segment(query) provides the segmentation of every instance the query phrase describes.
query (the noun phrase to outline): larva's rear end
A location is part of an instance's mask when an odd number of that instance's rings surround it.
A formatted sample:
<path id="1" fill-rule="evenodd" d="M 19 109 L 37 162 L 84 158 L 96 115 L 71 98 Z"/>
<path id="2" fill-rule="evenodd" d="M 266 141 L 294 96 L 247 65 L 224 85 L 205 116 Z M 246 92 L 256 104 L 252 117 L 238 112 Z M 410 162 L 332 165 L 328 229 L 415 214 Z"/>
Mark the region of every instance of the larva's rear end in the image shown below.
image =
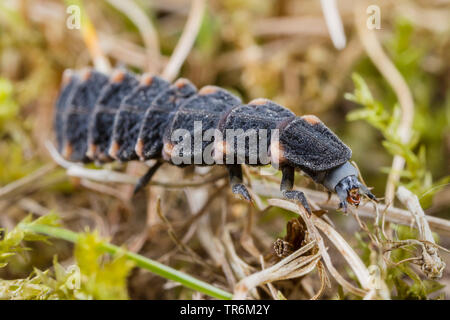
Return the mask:
<path id="1" fill-rule="evenodd" d="M 55 104 L 54 125 L 54 130 L 56 138 L 57 148 L 58 152 L 62 154 L 65 140 L 64 130 L 63 125 L 63 120 L 68 102 L 72 99 L 75 89 L 79 82 L 79 75 L 74 71 L 69 69 L 64 72 L 59 95 L 57 99 Z"/>
<path id="2" fill-rule="evenodd" d="M 67 159 L 77 162 L 89 162 L 90 160 L 86 155 L 87 150 L 88 128 L 89 121 L 95 106 L 97 100 L 102 90 L 108 82 L 108 76 L 90 69 L 80 72 L 80 79 L 78 84 L 74 90 L 72 97 L 67 102 L 64 114 L 62 118 L 63 126 L 64 145 L 62 151 L 62 155 Z"/>

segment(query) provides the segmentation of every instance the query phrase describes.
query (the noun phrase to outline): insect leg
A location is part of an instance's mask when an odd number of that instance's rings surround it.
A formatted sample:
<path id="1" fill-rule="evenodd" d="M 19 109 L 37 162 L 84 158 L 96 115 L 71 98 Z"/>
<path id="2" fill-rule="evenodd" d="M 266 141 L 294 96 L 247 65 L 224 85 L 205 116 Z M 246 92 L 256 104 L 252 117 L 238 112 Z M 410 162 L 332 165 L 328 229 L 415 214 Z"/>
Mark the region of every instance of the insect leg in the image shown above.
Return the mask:
<path id="1" fill-rule="evenodd" d="M 146 174 L 139 179 L 135 187 L 133 194 L 135 195 L 147 185 L 150 181 L 152 177 L 163 163 L 162 161 L 158 161 L 150 168 L 149 169 Z"/>
<path id="2" fill-rule="evenodd" d="M 345 213 L 347 213 L 347 190 L 344 189 L 338 186 L 337 188 L 336 186 L 336 192 L 340 200 L 339 207 L 338 209 L 340 209 Z"/>
<path id="3" fill-rule="evenodd" d="M 294 183 L 295 171 L 294 167 L 285 165 L 281 167 L 282 175 L 282 179 L 280 189 L 283 195 L 286 199 L 295 201 L 300 202 L 307 211 L 311 214 L 311 210 L 308 203 L 306 198 L 303 192 L 296 190 L 292 190 Z"/>
<path id="4" fill-rule="evenodd" d="M 362 189 L 363 194 L 370 198 L 371 199 L 377 202 L 378 202 L 378 200 L 365 185 L 361 184 L 360 187 L 361 191 Z"/>
<path id="5" fill-rule="evenodd" d="M 233 193 L 239 195 L 244 199 L 248 201 L 251 201 L 251 197 L 247 189 L 243 183 L 242 184 L 243 180 L 242 168 L 240 164 L 236 165 L 228 165 L 227 168 L 229 174 L 229 178 L 232 190 Z"/>

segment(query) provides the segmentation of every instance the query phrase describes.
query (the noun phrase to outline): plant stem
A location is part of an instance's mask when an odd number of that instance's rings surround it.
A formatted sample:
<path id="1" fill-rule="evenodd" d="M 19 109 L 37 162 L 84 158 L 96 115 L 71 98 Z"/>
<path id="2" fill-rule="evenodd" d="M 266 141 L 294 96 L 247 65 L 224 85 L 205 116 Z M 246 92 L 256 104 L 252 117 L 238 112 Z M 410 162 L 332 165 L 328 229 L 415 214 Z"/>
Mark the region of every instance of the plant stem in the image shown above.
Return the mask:
<path id="1" fill-rule="evenodd" d="M 232 299 L 232 294 L 211 285 L 182 272 L 150 259 L 138 254 L 128 251 L 125 249 L 106 242 L 102 242 L 99 247 L 106 252 L 112 254 L 116 254 L 121 253 L 138 266 L 160 276 L 179 283 L 193 290 L 198 291 L 214 298 L 228 300 Z M 77 233 L 66 229 L 39 224 L 23 224 L 22 228 L 30 231 L 65 240 L 76 244 L 80 235 Z"/>

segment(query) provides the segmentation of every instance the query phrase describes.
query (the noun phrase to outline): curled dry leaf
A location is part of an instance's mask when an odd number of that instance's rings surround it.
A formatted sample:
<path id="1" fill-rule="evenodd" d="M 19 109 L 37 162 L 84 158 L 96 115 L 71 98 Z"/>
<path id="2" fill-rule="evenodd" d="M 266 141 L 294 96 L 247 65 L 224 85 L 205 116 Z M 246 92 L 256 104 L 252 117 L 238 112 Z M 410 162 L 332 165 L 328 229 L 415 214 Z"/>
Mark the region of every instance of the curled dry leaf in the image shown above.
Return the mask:
<path id="1" fill-rule="evenodd" d="M 312 241 L 307 244 L 279 262 L 272 266 L 251 275 L 243 279 L 236 285 L 233 298 L 238 300 L 245 299 L 249 291 L 258 286 L 264 284 L 276 281 L 300 277 L 305 275 L 314 270 L 320 258 L 320 253 L 312 253 L 317 250 L 316 241 Z"/>
<path id="2" fill-rule="evenodd" d="M 304 224 L 297 218 L 295 218 L 290 220 L 287 224 L 287 229 L 286 236 L 282 239 L 277 239 L 274 243 L 274 250 L 276 254 L 279 258 L 284 258 L 291 254 L 298 249 L 305 245 L 307 240 L 309 237 L 308 231 L 306 230 Z"/>
<path id="3" fill-rule="evenodd" d="M 305 222 L 312 237 L 317 241 L 323 261 L 330 273 L 336 280 L 336 281 L 346 289 L 354 294 L 361 296 L 366 296 L 367 292 L 371 289 L 370 282 L 370 274 L 366 267 L 359 257 L 351 247 L 338 232 L 320 218 L 313 215 L 309 217 L 305 209 L 296 204 L 288 201 L 277 199 L 269 199 L 268 204 L 279 207 L 299 214 Z M 345 279 L 334 267 L 325 246 L 322 238 L 318 232 L 316 227 L 323 231 L 341 253 L 351 267 L 363 289 L 360 289 L 354 286 Z"/>

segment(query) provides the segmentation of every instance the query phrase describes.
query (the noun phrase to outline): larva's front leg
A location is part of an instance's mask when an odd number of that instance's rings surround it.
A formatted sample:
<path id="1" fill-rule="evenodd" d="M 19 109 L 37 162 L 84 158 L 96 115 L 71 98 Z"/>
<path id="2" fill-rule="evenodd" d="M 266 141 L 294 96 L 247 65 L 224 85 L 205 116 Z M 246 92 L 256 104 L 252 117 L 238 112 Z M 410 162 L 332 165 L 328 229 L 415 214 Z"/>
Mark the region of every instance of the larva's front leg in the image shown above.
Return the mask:
<path id="1" fill-rule="evenodd" d="M 295 171 L 294 167 L 286 165 L 281 166 L 282 176 L 282 180 L 280 185 L 280 189 L 283 195 L 286 199 L 295 201 L 300 202 L 307 211 L 311 214 L 311 209 L 303 192 L 296 190 L 292 190 L 293 188 L 295 175 Z"/>
<path id="2" fill-rule="evenodd" d="M 139 179 L 134 189 L 133 195 L 134 194 L 135 195 L 147 185 L 150 181 L 153 176 L 163 163 L 162 161 L 158 161 L 150 168 L 149 169 L 146 174 Z"/>
<path id="3" fill-rule="evenodd" d="M 227 168 L 229 175 L 230 184 L 232 189 L 232 192 L 247 201 L 251 201 L 252 200 L 247 188 L 246 187 L 243 183 L 243 179 L 242 168 L 240 164 L 238 165 L 228 165 Z"/>

